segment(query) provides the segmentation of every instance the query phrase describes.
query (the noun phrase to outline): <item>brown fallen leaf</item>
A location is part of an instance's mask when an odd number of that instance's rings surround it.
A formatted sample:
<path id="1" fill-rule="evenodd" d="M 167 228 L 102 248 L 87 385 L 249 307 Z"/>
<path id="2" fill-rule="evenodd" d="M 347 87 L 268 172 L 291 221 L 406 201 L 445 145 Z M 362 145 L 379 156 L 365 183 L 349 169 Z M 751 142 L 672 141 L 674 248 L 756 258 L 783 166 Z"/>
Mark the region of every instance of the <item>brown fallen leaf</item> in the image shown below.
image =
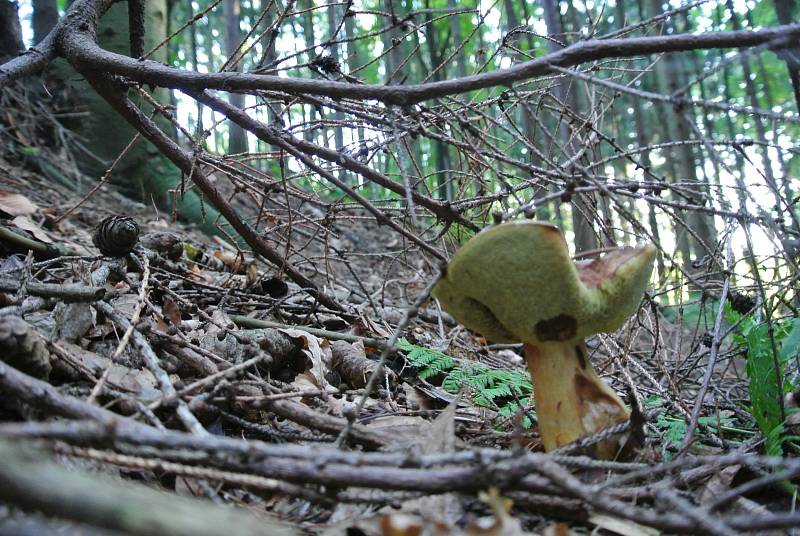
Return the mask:
<path id="1" fill-rule="evenodd" d="M 352 344 L 344 341 L 332 341 L 330 345 L 332 354 L 331 367 L 347 385 L 357 389 L 365 387 L 368 379 L 377 366 L 376 362 L 368 359 L 365 352 L 364 345 L 361 341 Z M 394 371 L 384 367 L 385 375 L 381 384 L 387 381 L 392 386 L 397 385 L 397 377 Z"/>
<path id="2" fill-rule="evenodd" d="M 305 331 L 287 328 L 278 330 L 296 339 L 300 339 L 304 342 L 302 352 L 307 358 L 307 363 L 306 370 L 302 374 L 306 376 L 318 389 L 326 390 L 332 392 L 339 391 L 327 381 L 325 377 L 326 373 L 330 368 L 330 354 L 327 344 L 323 346 L 318 338 Z"/>
<path id="3" fill-rule="evenodd" d="M 600 513 L 594 513 L 589 516 L 588 521 L 600 528 L 615 534 L 622 536 L 657 536 L 661 532 L 651 527 L 644 526 L 632 521 Z"/>
<path id="4" fill-rule="evenodd" d="M 167 319 L 175 326 L 180 326 L 182 322 L 181 312 L 180 308 L 176 303 L 170 296 L 166 295 L 163 300 L 162 312 Z"/>
<path id="5" fill-rule="evenodd" d="M 12 223 L 19 228 L 30 233 L 38 240 L 44 243 L 51 244 L 55 241 L 50 237 L 46 231 L 42 229 L 28 217 L 23 215 L 13 217 Z"/>
<path id="6" fill-rule="evenodd" d="M 10 216 L 23 216 L 35 213 L 39 208 L 26 197 L 17 193 L 5 190 L 0 190 L 0 210 Z"/>

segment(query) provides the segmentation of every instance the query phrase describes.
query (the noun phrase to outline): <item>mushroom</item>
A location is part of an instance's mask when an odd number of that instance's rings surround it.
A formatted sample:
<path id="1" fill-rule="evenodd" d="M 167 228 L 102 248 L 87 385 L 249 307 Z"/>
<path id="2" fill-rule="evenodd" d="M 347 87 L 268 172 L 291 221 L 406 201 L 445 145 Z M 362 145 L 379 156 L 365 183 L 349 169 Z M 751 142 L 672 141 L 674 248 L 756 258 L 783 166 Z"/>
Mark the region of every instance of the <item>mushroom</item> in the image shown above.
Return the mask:
<path id="1" fill-rule="evenodd" d="M 657 248 L 651 245 L 613 249 L 593 260 L 574 263 L 570 257 L 564 236 L 558 228 L 550 224 L 532 221 L 521 221 L 501 224 L 482 231 L 456 252 L 442 278 L 433 289 L 433 294 L 457 321 L 491 341 L 502 343 L 522 342 L 528 367 L 533 380 L 539 431 L 545 451 L 549 451 L 628 419 L 630 412 L 617 394 L 600 379 L 588 358 L 584 339 L 592 334 L 615 331 L 636 310 L 649 280 Z M 595 455 L 606 459 L 614 457 L 618 449 L 618 438 L 611 438 L 596 445 Z"/>

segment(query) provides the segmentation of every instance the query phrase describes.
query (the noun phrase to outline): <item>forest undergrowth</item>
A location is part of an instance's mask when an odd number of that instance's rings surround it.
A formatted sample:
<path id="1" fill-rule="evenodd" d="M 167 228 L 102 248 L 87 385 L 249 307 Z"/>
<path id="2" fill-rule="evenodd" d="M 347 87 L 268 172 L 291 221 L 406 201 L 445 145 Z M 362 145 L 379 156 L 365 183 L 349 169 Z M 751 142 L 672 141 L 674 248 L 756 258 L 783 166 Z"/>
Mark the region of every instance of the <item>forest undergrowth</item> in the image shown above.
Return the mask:
<path id="1" fill-rule="evenodd" d="M 40 172 L 43 162 L 63 171 L 72 169 L 62 149 L 39 142 L 44 119 L 33 128 L 17 115 L 6 124 L 20 141 L 2 154 L 2 238 L 0 340 L 4 354 L 0 381 L 6 461 L 0 477 L 5 484 L 27 477 L 38 480 L 26 493 L 30 505 L 65 499 L 56 490 L 63 487 L 85 498 L 79 517 L 67 502 L 42 508 L 44 516 L 6 509 L 2 523 L 7 528 L 33 526 L 49 531 L 61 525 L 50 517 L 71 519 L 76 533 L 91 534 L 105 525 L 102 493 L 117 497 L 120 478 L 172 495 L 163 499 L 164 533 L 182 528 L 182 520 L 166 511 L 180 496 L 236 505 L 267 521 L 261 533 L 284 530 L 357 534 L 577 534 L 594 527 L 616 534 L 671 532 L 727 533 L 793 526 L 799 461 L 792 414 L 783 416 L 776 399 L 795 396 L 774 386 L 773 340 L 785 375 L 795 359 L 800 323 L 793 317 L 766 324 L 748 295 L 733 290 L 721 308 L 718 299 L 698 297 L 676 306 L 661 307 L 649 297 L 620 333 L 589 340 L 590 357 L 604 376 L 637 410 L 631 423 L 643 439 L 635 455 L 623 461 L 599 461 L 581 455 L 589 443 L 542 455 L 530 380 L 517 345 L 493 345 L 459 327 L 429 299 L 410 311 L 410 304 L 436 275 L 411 257 L 370 256 L 371 245 L 392 240 L 386 229 L 356 220 L 346 227 L 333 224 L 302 243 L 316 280 L 349 307 L 347 312 L 328 310 L 275 271 L 223 240 L 210 237 L 103 187 L 87 198 Z M 125 215 L 139 225 L 139 242 L 128 257 L 100 256 L 95 243 L 111 248 L 121 240 L 96 226 L 103 218 Z M 691 414 L 709 355 L 726 364 L 709 386 L 726 401 Z M 347 267 L 325 265 L 325 248 L 337 248 L 353 255 Z M 368 397 L 365 386 L 384 352 L 387 365 Z M 194 510 L 210 532 L 221 522 L 215 510 Z M 682 390 L 658 380 L 667 369 L 681 376 Z M 114 504 L 118 516 L 142 503 Z M 14 447 L 38 438 L 35 452 Z M 121 521 L 110 524 L 121 532 L 138 530 Z M 395 349 L 385 351 L 395 331 L 401 336 Z M 247 534 L 248 524 L 229 528 L 231 534 Z M 652 330 L 659 330 L 660 347 L 652 346 Z M 724 314 L 715 331 L 716 311 Z"/>
<path id="2" fill-rule="evenodd" d="M 183 144 L 199 156 L 193 162 L 232 212 L 258 230 L 244 239 L 215 211 L 190 224 L 153 198 L 142 204 L 120 194 L 110 171 L 99 178 L 79 172 L 78 161 L 93 157 L 83 138 L 61 124 L 86 112 L 33 84 L 16 83 L 0 89 L 0 508 L 0 534 L 337 534 L 379 536 L 573 534 L 799 534 L 800 434 L 800 318 L 797 313 L 796 259 L 773 254 L 732 259 L 734 227 L 761 226 L 765 237 L 779 225 L 767 212 L 750 214 L 694 199 L 696 183 L 666 185 L 655 178 L 599 185 L 554 175 L 544 195 L 522 201 L 514 196 L 529 186 L 462 181 L 453 203 L 405 190 L 399 181 L 382 190 L 290 150 L 296 146 L 381 182 L 383 175 L 341 150 L 336 158 L 304 137 L 284 138 L 241 120 L 281 149 L 260 155 L 273 167 L 261 168 L 245 154 L 222 156 Z M 693 232 L 715 216 L 726 225 L 695 240 L 714 251 L 682 260 L 659 244 L 657 266 L 642 301 L 620 330 L 588 337 L 586 358 L 631 410 L 630 420 L 545 453 L 522 344 L 497 344 L 459 325 L 429 294 L 456 250 L 483 227 L 542 214 L 547 204 L 579 213 L 578 195 L 596 196 L 592 224 L 603 218 L 609 228 L 590 228 L 598 248 L 577 254 L 575 260 L 588 262 L 612 250 L 602 237 L 652 240 L 632 212 L 639 201 L 651 209 L 653 231 L 669 217 Z M 393 150 L 401 146 L 398 125 L 456 148 L 470 179 L 491 171 L 481 160 L 506 156 L 493 138 L 460 120 L 468 143 L 430 130 L 440 117 L 421 114 L 376 121 Z M 595 459 L 597 444 L 624 435 L 629 447 L 612 460 Z M 170 193 L 177 199 L 188 189 L 210 208 L 209 198 L 184 175 Z M 191 97 L 243 119 L 207 91 Z M 356 117 L 378 117 L 383 111 L 342 107 Z M 309 168 L 303 171 L 286 164 L 284 149 Z M 486 130 L 501 139 L 504 127 L 487 120 Z M 504 91 L 493 103 L 502 108 L 514 92 Z M 536 171 L 510 155 L 503 163 Z M 147 100 L 142 83 L 129 92 Z M 601 137 L 590 127 L 587 148 Z M 615 145 L 618 160 L 634 159 Z M 743 141 L 728 141 L 745 155 Z M 670 187 L 676 202 L 660 197 Z M 415 166 L 396 158 L 398 169 Z M 352 196 L 365 190 L 374 200 Z"/>

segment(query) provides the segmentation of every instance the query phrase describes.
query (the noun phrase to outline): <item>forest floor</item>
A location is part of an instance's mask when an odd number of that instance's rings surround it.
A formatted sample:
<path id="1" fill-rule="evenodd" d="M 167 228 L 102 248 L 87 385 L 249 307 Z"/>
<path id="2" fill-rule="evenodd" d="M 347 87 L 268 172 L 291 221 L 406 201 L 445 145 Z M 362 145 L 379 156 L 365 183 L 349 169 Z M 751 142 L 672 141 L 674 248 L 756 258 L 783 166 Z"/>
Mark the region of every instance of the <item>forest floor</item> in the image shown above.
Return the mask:
<path id="1" fill-rule="evenodd" d="M 324 308 L 280 271 L 149 206 L 129 201 L 105 185 L 93 191 L 89 179 L 76 177 L 67 151 L 37 139 L 36 131 L 8 113 L 0 152 L 0 393 L 0 451 L 0 534 L 257 534 L 310 533 L 391 536 L 433 534 L 612 534 L 797 532 L 794 486 L 800 470 L 794 458 L 766 458 L 751 418 L 736 402 L 694 421 L 695 441 L 684 446 L 697 387 L 676 396 L 644 385 L 673 363 L 647 360 L 656 354 L 644 339 L 631 338 L 632 378 L 605 378 L 621 393 L 641 385 L 633 427 L 643 445 L 625 461 L 594 461 L 576 448 L 542 455 L 521 347 L 489 344 L 459 327 L 429 299 L 418 310 L 410 306 L 431 280 L 430 266 L 403 253 L 397 237 L 365 217 L 332 224 L 316 234 L 283 234 L 304 273 L 346 307 L 344 312 Z M 658 327 L 666 346 L 679 355 L 696 355 L 697 327 L 663 312 Z M 110 216 L 133 218 L 140 235 L 133 253 L 123 257 L 100 256 L 97 244 L 113 249 L 123 240 L 99 222 Z M 747 397 L 741 359 L 732 358 L 718 385 L 733 402 Z M 609 369 L 616 348 L 611 339 L 589 340 L 592 358 L 601 372 Z M 687 374 L 702 378 L 707 351 Z M 386 349 L 390 338 L 407 322 L 397 349 Z M 330 262 L 328 251 L 344 252 L 348 263 Z M 365 388 L 377 368 L 376 384 Z M 388 367 L 377 369 L 383 353 Z"/>

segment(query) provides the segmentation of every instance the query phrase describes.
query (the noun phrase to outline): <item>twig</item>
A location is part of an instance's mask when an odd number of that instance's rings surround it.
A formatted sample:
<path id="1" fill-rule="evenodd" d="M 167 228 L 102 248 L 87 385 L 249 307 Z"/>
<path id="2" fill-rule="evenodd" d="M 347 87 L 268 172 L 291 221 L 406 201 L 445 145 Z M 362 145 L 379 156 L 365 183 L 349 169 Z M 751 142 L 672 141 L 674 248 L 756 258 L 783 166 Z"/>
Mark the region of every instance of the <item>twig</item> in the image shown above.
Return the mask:
<path id="1" fill-rule="evenodd" d="M 727 272 L 723 282 L 722 290 L 720 294 L 719 303 L 712 336 L 712 342 L 704 375 L 701 386 L 697 394 L 689 423 L 688 423 L 686 435 L 680 448 L 680 453 L 685 453 L 690 446 L 693 440 L 694 434 L 703 405 L 704 399 L 713 374 L 719 352 L 720 340 L 720 332 L 724 315 L 724 307 L 726 303 L 730 282 L 730 271 L 733 267 L 733 255 L 731 239 L 729 236 L 727 243 L 726 264 Z"/>
<path id="2" fill-rule="evenodd" d="M 53 284 L 33 282 L 27 282 L 26 289 L 27 294 L 47 298 L 57 298 L 65 302 L 92 302 L 100 300 L 104 297 L 105 291 L 104 287 L 88 286 L 80 284 Z M 20 288 L 20 282 L 6 279 L 0 279 L 0 291 L 5 292 L 17 292 Z"/>
<path id="3" fill-rule="evenodd" d="M 252 318 L 239 315 L 230 315 L 229 318 L 234 322 L 242 327 L 249 328 L 295 329 L 307 332 L 317 337 L 333 340 L 341 340 L 352 343 L 361 342 L 366 346 L 383 349 L 387 346 L 387 340 L 359 336 L 346 333 L 337 332 L 305 326 L 299 326 Z"/>
<path id="4" fill-rule="evenodd" d="M 158 358 L 143 335 L 135 329 L 131 331 L 133 343 L 144 359 L 146 365 L 156 379 L 163 394 L 168 397 L 175 396 L 175 389 L 168 375 L 161 366 Z M 202 435 L 209 434 L 181 399 L 176 399 L 176 413 L 186 428 L 194 434 Z M 113 321 L 126 329 L 133 325 L 121 314 L 108 304 L 104 302 L 98 302 L 95 307 Z"/>
<path id="5" fill-rule="evenodd" d="M 93 388 L 87 400 L 88 403 L 92 403 L 101 393 L 114 364 L 127 346 L 140 316 L 142 309 L 144 306 L 149 286 L 150 266 L 148 257 L 144 255 L 141 261 L 143 269 L 137 301 L 128 327 L 109 360 L 108 365 L 99 379 Z"/>
<path id="6" fill-rule="evenodd" d="M 57 244 L 46 244 L 26 237 L 14 232 L 0 224 L 0 240 L 15 246 L 19 249 L 26 251 L 31 250 L 40 258 L 51 258 L 66 255 L 71 256 L 79 254 L 64 246 Z"/>
<path id="7" fill-rule="evenodd" d="M 339 447 L 343 446 L 352 430 L 353 425 L 363 408 L 366 401 L 376 386 L 378 379 L 383 373 L 383 369 L 388 356 L 397 351 L 395 345 L 406 328 L 418 312 L 420 307 L 428 298 L 432 290 L 444 274 L 440 271 L 435 278 L 433 278 L 407 310 L 402 319 L 394 331 L 391 338 L 384 348 L 377 363 L 368 380 L 364 389 L 364 393 L 360 399 L 354 410 L 348 417 L 347 424 L 337 438 L 335 445 Z"/>

